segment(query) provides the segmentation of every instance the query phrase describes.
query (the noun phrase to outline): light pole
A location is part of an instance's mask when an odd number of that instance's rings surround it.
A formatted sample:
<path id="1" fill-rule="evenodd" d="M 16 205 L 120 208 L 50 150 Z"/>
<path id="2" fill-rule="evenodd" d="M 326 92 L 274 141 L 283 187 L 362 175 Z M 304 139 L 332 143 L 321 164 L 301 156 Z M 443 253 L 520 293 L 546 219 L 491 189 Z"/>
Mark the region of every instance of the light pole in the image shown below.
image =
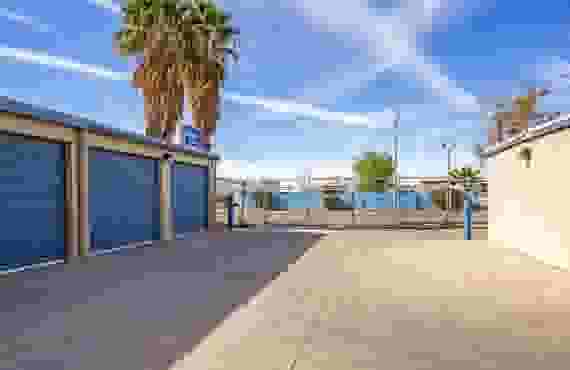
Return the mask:
<path id="1" fill-rule="evenodd" d="M 456 144 L 449 144 L 446 143 L 442 144 L 442 149 L 447 150 L 447 162 L 448 172 L 452 170 L 452 155 L 454 151 L 456 148 Z"/>
<path id="2" fill-rule="evenodd" d="M 393 149 L 393 156 L 394 170 L 393 174 L 394 194 L 394 199 L 393 204 L 394 208 L 399 208 L 399 163 L 398 159 L 399 151 L 399 132 L 398 134 L 399 127 L 400 115 L 399 111 L 395 111 L 394 126 Z"/>
<path id="3" fill-rule="evenodd" d="M 456 148 L 456 144 L 452 144 L 443 143 L 442 148 L 447 151 L 447 175 L 449 178 L 449 173 L 452 169 L 452 154 Z M 452 207 L 451 208 L 452 198 L 452 191 L 450 187 L 450 183 L 448 181 L 449 187 L 447 194 L 447 208 L 449 211 Z"/>

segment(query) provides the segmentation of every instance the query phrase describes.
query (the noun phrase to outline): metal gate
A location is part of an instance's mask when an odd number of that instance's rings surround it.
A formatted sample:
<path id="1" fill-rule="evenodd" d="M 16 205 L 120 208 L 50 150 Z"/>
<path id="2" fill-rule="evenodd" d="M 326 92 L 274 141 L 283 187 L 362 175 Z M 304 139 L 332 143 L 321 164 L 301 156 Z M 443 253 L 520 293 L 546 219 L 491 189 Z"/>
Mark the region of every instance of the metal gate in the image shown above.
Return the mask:
<path id="1" fill-rule="evenodd" d="M 2 224 L 0 235 L 0 270 L 3 270 L 41 263 L 51 260 L 65 258 L 65 144 L 48 142 L 14 135 L 0 134 L 0 211 Z"/>
<path id="2" fill-rule="evenodd" d="M 160 239 L 160 208 L 159 165 L 157 160 L 96 149 L 91 149 L 89 153 L 89 216 L 91 231 L 91 243 L 93 250 L 101 250 L 115 248 L 130 243 Z"/>
<path id="3" fill-rule="evenodd" d="M 208 225 L 208 168 L 179 163 L 174 163 L 172 169 L 172 186 L 171 190 L 172 196 L 172 200 L 174 229 L 176 234 L 181 234 L 192 231 L 195 231 Z"/>

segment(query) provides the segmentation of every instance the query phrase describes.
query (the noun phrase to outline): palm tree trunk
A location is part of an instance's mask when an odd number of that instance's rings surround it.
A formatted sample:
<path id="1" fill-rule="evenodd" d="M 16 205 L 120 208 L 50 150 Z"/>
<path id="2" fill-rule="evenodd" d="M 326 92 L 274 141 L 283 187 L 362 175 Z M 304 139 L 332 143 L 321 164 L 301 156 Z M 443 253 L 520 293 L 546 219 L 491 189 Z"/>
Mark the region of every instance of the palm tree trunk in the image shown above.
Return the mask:
<path id="1" fill-rule="evenodd" d="M 497 120 L 497 140 L 498 142 L 502 142 L 503 140 L 503 130 L 504 132 L 503 121 L 501 120 Z"/>
<path id="2" fill-rule="evenodd" d="M 200 144 L 210 144 L 210 133 L 206 124 L 207 117 L 205 113 L 205 107 L 207 103 L 204 95 L 205 91 L 204 87 L 206 83 L 204 66 L 198 64 L 191 66 L 192 70 L 186 70 L 183 77 L 184 93 L 188 99 L 189 109 L 192 114 L 192 126 L 200 130 Z"/>
<path id="3" fill-rule="evenodd" d="M 211 145 L 211 138 L 213 135 L 217 126 L 217 122 L 219 109 L 219 80 L 214 79 L 209 86 L 205 88 L 201 97 L 202 101 L 200 105 L 200 114 L 203 115 L 202 121 L 203 128 L 201 132 L 201 140 L 202 144 Z"/>

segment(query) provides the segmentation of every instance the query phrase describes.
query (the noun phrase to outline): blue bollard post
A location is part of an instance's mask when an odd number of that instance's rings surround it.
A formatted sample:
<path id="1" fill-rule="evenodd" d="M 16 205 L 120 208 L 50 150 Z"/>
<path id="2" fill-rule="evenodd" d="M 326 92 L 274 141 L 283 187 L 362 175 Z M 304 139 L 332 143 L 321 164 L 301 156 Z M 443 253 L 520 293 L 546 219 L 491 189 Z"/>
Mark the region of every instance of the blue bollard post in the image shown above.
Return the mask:
<path id="1" fill-rule="evenodd" d="M 247 192 L 243 190 L 242 190 L 240 194 L 240 199 L 241 207 L 243 210 L 246 206 L 246 202 Z"/>
<path id="2" fill-rule="evenodd" d="M 472 238 L 472 196 L 471 192 L 465 192 L 464 203 L 464 234 L 465 240 L 471 240 Z"/>

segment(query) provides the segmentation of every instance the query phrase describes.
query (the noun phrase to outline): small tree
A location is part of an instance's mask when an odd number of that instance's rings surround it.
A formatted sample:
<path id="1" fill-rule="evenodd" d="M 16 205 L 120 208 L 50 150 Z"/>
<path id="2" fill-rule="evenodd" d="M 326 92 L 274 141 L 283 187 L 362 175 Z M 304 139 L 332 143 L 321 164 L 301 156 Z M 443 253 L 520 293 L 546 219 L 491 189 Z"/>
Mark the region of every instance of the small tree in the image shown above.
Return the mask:
<path id="1" fill-rule="evenodd" d="M 458 182 L 464 183 L 466 187 L 466 190 L 471 190 L 467 188 L 472 184 L 480 179 L 480 170 L 467 166 L 459 169 L 454 169 L 449 172 L 449 176 L 454 179 Z"/>
<path id="2" fill-rule="evenodd" d="M 446 189 L 438 189 L 433 191 L 432 192 L 432 204 L 437 208 L 443 211 L 449 209 L 461 209 L 463 206 L 463 197 L 461 192 L 456 189 L 451 190 L 451 205 L 449 202 L 449 196 L 450 190 Z M 480 179 L 480 170 L 474 169 L 470 167 L 465 167 L 458 169 L 454 169 L 448 173 L 449 177 L 455 182 L 472 184 Z"/>
<path id="3" fill-rule="evenodd" d="M 394 174 L 394 164 L 390 155 L 386 153 L 367 152 L 362 155 L 362 158 L 356 158 L 353 166 L 353 170 L 358 180 L 357 190 L 361 192 L 383 192 L 387 190 L 388 184 L 388 179 Z"/>

